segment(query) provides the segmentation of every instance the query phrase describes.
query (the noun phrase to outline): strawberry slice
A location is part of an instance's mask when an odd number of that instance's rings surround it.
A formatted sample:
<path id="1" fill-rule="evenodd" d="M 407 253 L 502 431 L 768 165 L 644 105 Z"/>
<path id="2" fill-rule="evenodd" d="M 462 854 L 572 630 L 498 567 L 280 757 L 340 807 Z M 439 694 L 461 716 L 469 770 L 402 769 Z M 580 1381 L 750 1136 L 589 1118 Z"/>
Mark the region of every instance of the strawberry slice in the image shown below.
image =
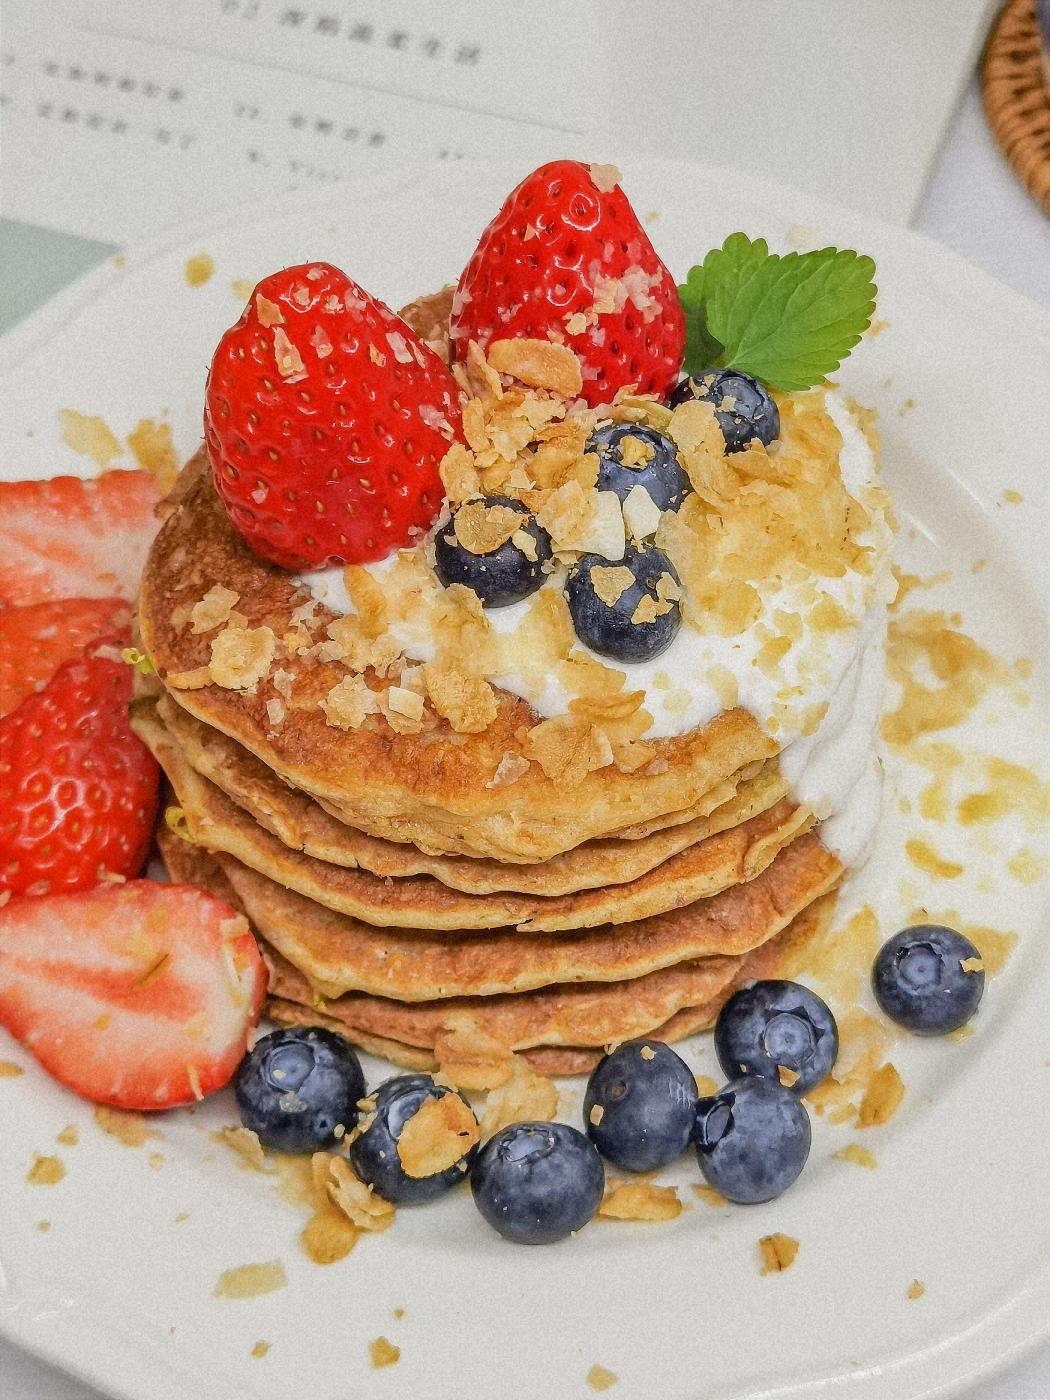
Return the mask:
<path id="1" fill-rule="evenodd" d="M 58 668 L 66 661 L 82 654 L 103 637 L 123 646 L 130 640 L 132 615 L 130 606 L 120 598 L 103 599 L 73 599 L 0 609 L 0 717 L 11 712 L 28 696 L 42 690 Z"/>
<path id="2" fill-rule="evenodd" d="M 444 496 L 438 466 L 459 430 L 459 388 L 443 363 L 399 317 L 330 264 L 317 263 L 287 268 L 260 281 L 239 321 L 224 334 L 214 354 L 206 390 L 205 435 L 217 490 L 235 527 L 259 555 L 289 569 L 378 560 L 422 535 L 436 518 Z"/>
<path id="3" fill-rule="evenodd" d="M 130 728 L 131 668 L 102 654 L 63 663 L 42 692 L 31 696 L 0 721 L 0 892 L 43 894 L 95 885 L 106 873 L 137 876 L 148 853 L 157 807 L 158 769 L 154 758 Z"/>
<path id="4" fill-rule="evenodd" d="M 229 904 L 190 886 L 143 881 L 42 898 L 14 898 L 0 909 L 0 1023 L 24 1044 L 52 1076 L 86 1099 L 130 1109 L 155 1110 L 190 1103 L 226 1085 L 245 1052 L 248 1033 L 258 1021 L 266 988 L 266 971 L 248 924 Z"/>
<path id="5" fill-rule="evenodd" d="M 135 598 L 146 554 L 159 523 L 153 511 L 160 497 L 156 481 L 150 473 L 141 471 L 110 471 L 92 479 L 62 476 L 43 481 L 0 482 L 0 604 L 21 605 L 63 598 Z"/>
<path id="6" fill-rule="evenodd" d="M 569 345 L 579 359 L 583 381 L 582 396 L 591 407 L 611 401 L 617 391 L 633 384 L 638 392 L 663 397 L 677 381 L 685 349 L 685 321 L 672 274 L 659 258 L 620 186 L 615 168 L 562 160 L 544 165 L 527 177 L 510 195 L 484 232 L 460 280 L 453 299 L 450 329 L 456 357 L 464 357 L 472 339 L 485 348 L 490 341 L 512 338 L 549 339 Z"/>

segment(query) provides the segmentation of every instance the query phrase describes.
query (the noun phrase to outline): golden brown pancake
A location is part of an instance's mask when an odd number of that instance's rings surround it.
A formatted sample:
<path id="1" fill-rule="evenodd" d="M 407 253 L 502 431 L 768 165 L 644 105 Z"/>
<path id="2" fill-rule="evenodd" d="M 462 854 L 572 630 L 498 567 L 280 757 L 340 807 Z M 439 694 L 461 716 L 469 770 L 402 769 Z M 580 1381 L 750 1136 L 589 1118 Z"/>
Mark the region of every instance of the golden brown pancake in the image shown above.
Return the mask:
<path id="1" fill-rule="evenodd" d="M 365 991 L 407 1002 L 471 995 L 484 997 L 573 982 L 621 983 L 685 961 L 716 955 L 741 955 L 776 935 L 812 901 L 836 886 L 843 869 L 814 836 L 804 836 L 786 848 L 760 877 L 685 908 L 645 920 L 572 934 L 506 933 L 500 930 L 450 936 L 403 929 L 378 929 L 307 900 L 223 854 L 217 859 L 256 932 L 294 964 L 325 997 L 351 990 Z"/>
<path id="2" fill-rule="evenodd" d="M 513 891 L 551 897 L 632 882 L 706 837 L 746 821 L 780 802 L 788 790 L 774 760 L 752 772 L 753 764 L 707 797 L 721 799 L 709 814 L 632 839 L 608 838 L 588 842 L 549 860 L 531 865 L 502 863 L 491 859 L 430 855 L 406 844 L 378 839 L 337 820 L 316 802 L 277 778 L 264 764 L 225 735 L 200 722 L 161 692 L 155 708 L 186 761 L 288 847 L 337 865 L 395 879 L 428 874 L 453 889 L 476 895 Z"/>
<path id="3" fill-rule="evenodd" d="M 811 813 L 784 800 L 729 830 L 718 831 L 718 823 L 708 818 L 714 833 L 635 881 L 622 885 L 550 898 L 509 893 L 474 895 L 453 890 L 428 875 L 390 879 L 329 863 L 285 846 L 188 764 L 152 706 L 137 703 L 132 724 L 166 771 L 191 839 L 211 851 L 228 855 L 274 882 L 332 910 L 374 926 L 445 931 L 455 935 L 478 929 L 567 931 L 630 922 L 706 899 L 732 884 L 751 879 L 771 863 L 780 849 L 813 824 Z"/>

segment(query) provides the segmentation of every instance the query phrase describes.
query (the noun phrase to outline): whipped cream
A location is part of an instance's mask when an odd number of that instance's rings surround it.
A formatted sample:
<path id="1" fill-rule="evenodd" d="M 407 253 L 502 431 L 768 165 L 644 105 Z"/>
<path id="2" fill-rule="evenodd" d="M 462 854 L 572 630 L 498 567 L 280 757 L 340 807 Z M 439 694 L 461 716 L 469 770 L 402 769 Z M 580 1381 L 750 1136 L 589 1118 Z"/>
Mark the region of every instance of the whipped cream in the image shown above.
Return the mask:
<path id="1" fill-rule="evenodd" d="M 712 673 L 735 680 L 738 704 L 748 710 L 781 746 L 779 763 L 796 801 L 809 806 L 823 823 L 820 836 L 845 864 L 855 866 L 864 858 L 878 822 L 882 768 L 872 756 L 885 672 L 886 609 L 896 590 L 890 566 L 891 529 L 882 508 L 875 508 L 869 528 L 857 541 L 874 548 L 876 565 L 869 575 L 847 570 L 842 577 L 819 578 L 819 583 L 856 625 L 827 633 L 807 627 L 770 676 L 758 664 L 761 624 L 775 627 L 774 612 L 806 613 L 809 603 L 802 586 L 774 579 L 759 586 L 764 610 L 754 626 L 738 636 L 707 635 L 684 621 L 668 649 L 650 661 L 630 664 L 595 658 L 627 673 L 627 689 L 645 691 L 644 708 L 653 718 L 645 739 L 677 736 L 708 724 L 726 707 L 723 696 L 707 679 Z M 825 406 L 842 438 L 838 467 L 848 494 L 861 501 L 878 480 L 874 454 L 853 412 L 837 394 L 828 392 Z M 530 679 L 522 670 L 488 676 L 493 683 L 526 700 L 545 718 L 566 712 L 571 695 L 557 678 Z M 391 622 L 390 630 L 407 658 L 424 663 L 436 655 L 425 607 Z M 340 566 L 302 574 L 299 581 L 324 605 L 340 615 L 354 611 Z M 485 613 L 494 632 L 509 637 L 516 633 L 532 604 L 533 598 Z M 791 695 L 803 698 L 796 711 L 825 704 L 828 709 L 812 733 L 803 733 L 801 722 L 793 726 L 784 702 Z M 366 568 L 379 583 L 398 561 L 395 554 Z M 542 587 L 560 589 L 564 578 L 556 573 Z"/>

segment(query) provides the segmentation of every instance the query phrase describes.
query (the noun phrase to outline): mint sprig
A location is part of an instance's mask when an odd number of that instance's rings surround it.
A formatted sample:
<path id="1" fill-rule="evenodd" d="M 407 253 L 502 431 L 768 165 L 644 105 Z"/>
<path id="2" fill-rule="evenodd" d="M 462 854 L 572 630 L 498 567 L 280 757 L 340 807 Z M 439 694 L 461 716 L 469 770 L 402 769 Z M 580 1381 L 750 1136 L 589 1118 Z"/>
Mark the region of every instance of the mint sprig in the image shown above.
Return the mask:
<path id="1" fill-rule="evenodd" d="M 825 249 L 781 256 L 769 252 L 766 241 L 735 232 L 689 271 L 686 282 L 677 288 L 688 326 L 684 368 L 691 375 L 713 366 L 740 369 L 776 389 L 800 391 L 812 387 L 836 370 L 868 326 L 875 307 L 874 261 L 851 250 Z"/>

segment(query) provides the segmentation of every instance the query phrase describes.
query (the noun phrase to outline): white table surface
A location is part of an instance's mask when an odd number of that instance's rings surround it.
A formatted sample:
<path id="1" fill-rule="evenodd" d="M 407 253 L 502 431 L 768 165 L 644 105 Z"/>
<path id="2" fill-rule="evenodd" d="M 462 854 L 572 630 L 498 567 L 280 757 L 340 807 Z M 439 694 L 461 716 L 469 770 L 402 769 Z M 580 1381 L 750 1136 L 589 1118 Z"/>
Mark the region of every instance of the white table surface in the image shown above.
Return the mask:
<path id="1" fill-rule="evenodd" d="M 976 81 L 972 83 L 951 126 L 913 226 L 948 245 L 1001 280 L 1047 308 L 1050 324 L 1050 222 L 1025 192 L 1003 160 L 985 124 Z M 5 1400 L 100 1400 L 99 1393 L 0 1340 L 0 1396 Z M 1044 1346 L 993 1378 L 966 1392 L 965 1400 L 1050 1400 L 1050 1347 Z M 51 258 L 53 290 L 58 290 L 59 266 L 69 267 L 68 277 L 90 259 L 90 254 L 57 241 Z M 45 244 L 43 256 L 47 261 L 51 250 Z"/>

